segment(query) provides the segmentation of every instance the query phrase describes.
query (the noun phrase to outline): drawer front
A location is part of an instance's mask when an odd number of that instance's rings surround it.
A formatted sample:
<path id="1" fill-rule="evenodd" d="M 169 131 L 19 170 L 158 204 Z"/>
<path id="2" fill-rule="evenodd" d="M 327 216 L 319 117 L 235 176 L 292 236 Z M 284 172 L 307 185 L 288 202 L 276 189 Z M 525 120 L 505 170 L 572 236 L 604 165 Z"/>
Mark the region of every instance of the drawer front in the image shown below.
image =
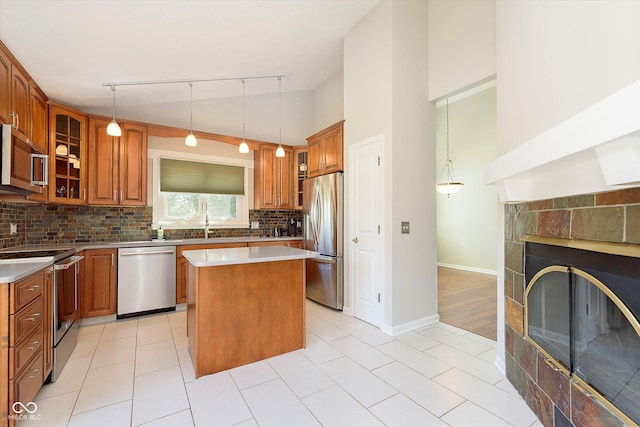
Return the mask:
<path id="1" fill-rule="evenodd" d="M 12 379 L 17 375 L 19 375 L 23 369 L 27 366 L 32 357 L 36 354 L 42 352 L 43 340 L 43 328 L 39 327 L 17 346 L 10 348 L 9 365 L 9 378 Z"/>
<path id="2" fill-rule="evenodd" d="M 19 281 L 14 283 L 11 287 L 11 314 L 14 314 L 24 307 L 39 296 L 42 295 L 43 287 L 43 283 L 44 276 L 42 271 L 39 272 Z"/>
<path id="3" fill-rule="evenodd" d="M 43 316 L 43 302 L 41 296 L 17 313 L 10 316 L 10 346 L 14 347 L 35 330 L 42 326 Z"/>
<path id="4" fill-rule="evenodd" d="M 11 410 L 14 402 L 20 402 L 26 405 L 30 402 L 32 402 L 44 381 L 42 367 L 42 355 L 38 355 L 19 376 L 9 382 L 9 390 L 10 394 L 9 399 L 11 413 L 13 414 L 13 410 Z"/>

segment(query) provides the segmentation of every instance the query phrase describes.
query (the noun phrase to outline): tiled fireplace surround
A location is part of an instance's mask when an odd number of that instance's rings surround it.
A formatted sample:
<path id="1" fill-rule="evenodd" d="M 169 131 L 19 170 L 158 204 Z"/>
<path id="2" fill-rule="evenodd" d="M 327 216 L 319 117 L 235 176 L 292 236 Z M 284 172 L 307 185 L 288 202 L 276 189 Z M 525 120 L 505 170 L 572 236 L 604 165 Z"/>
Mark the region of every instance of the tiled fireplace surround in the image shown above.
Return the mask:
<path id="1" fill-rule="evenodd" d="M 640 187 L 617 191 L 552 199 L 505 205 L 505 321 L 506 369 L 508 378 L 545 426 L 566 427 L 624 426 L 623 422 L 613 413 L 571 383 L 570 379 L 561 372 L 554 370 L 545 363 L 545 358 L 534 346 L 524 339 L 524 246 L 521 237 L 532 235 L 561 238 L 640 244 Z"/>

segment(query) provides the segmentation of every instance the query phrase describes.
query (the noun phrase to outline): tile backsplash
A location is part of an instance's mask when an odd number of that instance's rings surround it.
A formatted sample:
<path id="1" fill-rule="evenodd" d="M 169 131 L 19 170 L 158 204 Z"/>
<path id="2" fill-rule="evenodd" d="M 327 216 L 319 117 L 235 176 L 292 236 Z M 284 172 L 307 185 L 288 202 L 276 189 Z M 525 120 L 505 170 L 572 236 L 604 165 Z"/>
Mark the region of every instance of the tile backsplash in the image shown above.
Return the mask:
<path id="1" fill-rule="evenodd" d="M 156 236 L 151 230 L 152 220 L 152 207 L 108 207 L 88 206 L 32 205 L 0 202 L 0 247 L 5 248 L 29 244 L 47 244 L 87 242 L 146 240 Z M 302 221 L 301 211 L 249 210 L 249 221 L 259 221 L 260 229 L 238 228 L 211 229 L 210 237 L 238 237 L 272 235 L 275 227 L 286 231 L 289 220 Z M 204 227 L 196 229 L 165 229 L 165 239 L 204 238 Z M 11 224 L 17 224 L 17 234 L 11 234 Z"/>

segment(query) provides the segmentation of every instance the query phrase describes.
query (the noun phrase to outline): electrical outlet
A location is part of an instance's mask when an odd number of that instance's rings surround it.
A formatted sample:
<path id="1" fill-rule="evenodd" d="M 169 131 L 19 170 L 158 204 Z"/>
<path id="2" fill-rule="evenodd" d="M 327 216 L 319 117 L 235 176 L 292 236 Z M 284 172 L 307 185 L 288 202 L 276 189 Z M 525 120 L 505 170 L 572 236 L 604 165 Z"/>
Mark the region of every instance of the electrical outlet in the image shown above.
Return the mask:
<path id="1" fill-rule="evenodd" d="M 12 235 L 17 234 L 17 224 L 15 223 L 10 223 L 10 234 Z"/>
<path id="2" fill-rule="evenodd" d="M 410 222 L 401 222 L 401 233 L 404 234 L 409 234 L 410 232 Z"/>

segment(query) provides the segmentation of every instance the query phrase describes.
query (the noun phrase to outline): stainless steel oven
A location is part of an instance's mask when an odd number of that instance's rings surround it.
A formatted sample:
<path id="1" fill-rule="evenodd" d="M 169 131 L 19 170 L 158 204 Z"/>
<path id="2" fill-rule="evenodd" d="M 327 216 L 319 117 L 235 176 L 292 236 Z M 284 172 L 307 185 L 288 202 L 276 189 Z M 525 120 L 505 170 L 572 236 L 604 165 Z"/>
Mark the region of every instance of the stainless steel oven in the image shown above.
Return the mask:
<path id="1" fill-rule="evenodd" d="M 80 263 L 83 257 L 74 255 L 57 262 L 51 267 L 53 272 L 53 329 L 53 346 L 54 350 L 51 382 L 55 382 L 60 374 L 76 345 L 78 330 L 78 279 Z"/>

